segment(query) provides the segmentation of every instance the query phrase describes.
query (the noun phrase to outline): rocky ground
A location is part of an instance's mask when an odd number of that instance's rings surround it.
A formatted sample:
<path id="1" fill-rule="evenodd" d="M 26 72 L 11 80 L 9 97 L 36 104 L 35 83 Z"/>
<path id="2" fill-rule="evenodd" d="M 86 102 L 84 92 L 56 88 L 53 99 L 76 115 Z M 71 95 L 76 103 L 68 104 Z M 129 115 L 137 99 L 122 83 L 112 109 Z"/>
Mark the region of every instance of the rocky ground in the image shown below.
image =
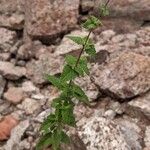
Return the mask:
<path id="1" fill-rule="evenodd" d="M 92 105 L 92 107 L 85 106 L 77 103 L 75 107 L 75 113 L 77 121 L 77 129 L 70 129 L 69 133 L 72 138 L 72 142 L 70 146 L 61 146 L 67 150 L 150 150 L 150 0 L 113 0 L 110 4 L 110 16 L 102 19 L 104 26 L 95 30 L 91 36 L 95 43 L 97 54 L 93 59 L 89 58 L 90 76 L 75 81 L 80 84 L 89 97 Z M 76 0 L 72 1 L 66 0 L 60 0 L 56 1 L 50 0 L 30 0 L 26 1 L 22 0 L 0 0 L 0 96 L 0 150 L 34 150 L 37 141 L 39 137 L 39 128 L 41 123 L 46 116 L 54 110 L 50 106 L 52 99 L 59 95 L 59 91 L 51 85 L 43 78 L 46 73 L 57 75 L 61 73 L 64 62 L 64 58 L 67 54 L 78 55 L 80 48 L 65 37 L 68 35 L 87 35 L 87 31 L 80 30 L 79 24 L 86 18 L 88 14 L 97 14 L 99 8 L 95 8 L 98 2 L 105 2 L 102 0 Z"/>

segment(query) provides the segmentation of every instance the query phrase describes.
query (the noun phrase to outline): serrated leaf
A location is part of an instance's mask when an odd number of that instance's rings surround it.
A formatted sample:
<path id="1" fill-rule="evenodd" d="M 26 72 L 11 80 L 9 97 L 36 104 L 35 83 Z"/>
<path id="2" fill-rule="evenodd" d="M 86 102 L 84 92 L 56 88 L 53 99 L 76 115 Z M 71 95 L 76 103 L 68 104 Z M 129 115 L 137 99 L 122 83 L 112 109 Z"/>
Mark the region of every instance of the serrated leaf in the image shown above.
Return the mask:
<path id="1" fill-rule="evenodd" d="M 89 106 L 89 102 L 88 98 L 83 90 L 77 85 L 73 83 L 72 86 L 73 93 L 76 98 L 82 102 L 88 104 Z"/>
<path id="2" fill-rule="evenodd" d="M 54 99 L 53 100 L 51 105 L 54 109 L 55 108 L 60 105 L 60 101 L 63 100 L 59 97 Z"/>
<path id="3" fill-rule="evenodd" d="M 96 28 L 100 25 L 102 24 L 99 19 L 94 16 L 90 16 L 86 21 L 86 22 L 81 25 L 86 29 L 91 30 Z"/>
<path id="4" fill-rule="evenodd" d="M 84 73 L 88 74 L 89 72 L 87 65 L 87 61 L 84 57 L 84 59 L 81 58 L 79 61 L 77 66 L 75 67 L 77 60 L 77 58 L 73 56 L 70 55 L 66 57 L 66 61 L 69 66 L 73 69 L 75 69 L 73 70 L 79 74 L 79 75 L 84 76 Z M 77 73 L 75 77 L 79 76 L 77 75 Z"/>
<path id="5" fill-rule="evenodd" d="M 55 115 L 51 114 L 50 114 L 44 121 L 41 126 L 40 129 L 42 131 L 48 132 L 46 131 L 50 130 L 48 129 L 55 125 L 55 121 L 56 121 Z"/>
<path id="6" fill-rule="evenodd" d="M 75 69 L 76 73 L 77 71 L 80 76 L 84 76 L 84 71 L 81 67 L 79 63 Z"/>
<path id="7" fill-rule="evenodd" d="M 66 59 L 67 64 L 72 67 L 74 67 L 76 65 L 77 59 L 77 58 L 71 55 L 67 55 L 69 56 L 66 56 L 65 61 Z"/>
<path id="8" fill-rule="evenodd" d="M 70 143 L 70 139 L 68 135 L 63 131 L 61 131 L 61 142 L 66 143 L 64 144 L 69 144 Z"/>
<path id="9" fill-rule="evenodd" d="M 61 79 L 60 81 L 60 79 L 56 77 L 51 75 L 47 75 L 47 80 L 53 84 L 55 86 L 60 89 L 62 89 Z"/>
<path id="10" fill-rule="evenodd" d="M 74 70 L 73 70 L 71 66 L 67 65 L 66 65 L 63 70 L 63 72 L 61 76 L 61 81 L 65 82 L 68 81 L 75 79 L 75 77 L 79 76 L 78 75 L 78 73 Z"/>
<path id="11" fill-rule="evenodd" d="M 74 42 L 79 45 L 84 45 L 84 41 L 82 37 L 78 36 L 67 36 L 67 38 L 68 38 Z"/>
<path id="12" fill-rule="evenodd" d="M 96 52 L 94 44 L 90 45 L 86 45 L 85 50 L 85 51 L 88 55 L 93 56 L 97 53 Z"/>
<path id="13" fill-rule="evenodd" d="M 53 142 L 52 146 L 53 150 L 59 150 L 60 149 L 61 139 L 61 131 L 58 129 L 57 129 L 53 132 L 52 136 L 53 138 Z"/>
<path id="14" fill-rule="evenodd" d="M 74 127 L 75 125 L 75 117 L 73 113 L 73 105 L 69 103 L 65 104 L 62 108 L 62 117 L 63 123 L 67 124 Z"/>
<path id="15" fill-rule="evenodd" d="M 44 150 L 42 149 L 46 148 L 53 143 L 53 141 L 51 133 L 49 133 L 47 134 L 42 137 L 41 138 L 38 143 L 36 147 L 36 150 Z"/>
<path id="16" fill-rule="evenodd" d="M 80 62 L 79 60 L 80 69 L 81 67 L 83 71 L 88 75 L 89 73 L 89 71 L 87 63 L 87 58 L 85 57 L 81 57 Z"/>
<path id="17" fill-rule="evenodd" d="M 109 14 L 109 10 L 107 6 L 103 5 L 101 6 L 100 7 L 100 12 L 101 16 L 108 16 Z"/>

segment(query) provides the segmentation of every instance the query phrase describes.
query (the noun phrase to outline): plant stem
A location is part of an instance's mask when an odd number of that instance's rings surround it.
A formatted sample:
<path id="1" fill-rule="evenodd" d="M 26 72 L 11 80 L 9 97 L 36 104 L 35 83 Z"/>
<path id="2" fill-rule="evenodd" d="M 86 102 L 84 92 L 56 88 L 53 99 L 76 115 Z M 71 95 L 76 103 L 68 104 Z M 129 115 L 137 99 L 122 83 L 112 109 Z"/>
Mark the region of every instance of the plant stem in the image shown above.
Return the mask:
<path id="1" fill-rule="evenodd" d="M 110 0 L 108 0 L 105 5 L 105 7 L 109 4 Z"/>
<path id="2" fill-rule="evenodd" d="M 81 56 L 84 51 L 86 45 L 89 39 L 92 32 L 92 30 L 90 30 L 86 38 L 85 44 L 83 46 L 80 52 L 77 60 L 75 65 L 73 69 L 75 69 L 77 67 L 80 60 Z M 71 86 L 72 80 L 69 81 L 69 86 Z"/>
<path id="3" fill-rule="evenodd" d="M 78 64 L 82 54 L 84 51 L 86 45 L 88 41 L 91 34 L 92 30 L 90 30 L 86 39 L 85 43 L 82 48 L 79 55 L 76 63 L 74 69 L 76 68 Z"/>

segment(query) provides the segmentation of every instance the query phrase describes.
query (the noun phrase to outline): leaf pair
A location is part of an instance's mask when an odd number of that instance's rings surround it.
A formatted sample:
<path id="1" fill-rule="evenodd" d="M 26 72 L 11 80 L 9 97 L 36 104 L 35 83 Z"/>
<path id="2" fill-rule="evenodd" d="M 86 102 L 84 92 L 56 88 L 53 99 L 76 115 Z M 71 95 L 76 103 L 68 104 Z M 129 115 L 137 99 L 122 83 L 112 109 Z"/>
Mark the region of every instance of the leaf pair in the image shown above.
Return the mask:
<path id="1" fill-rule="evenodd" d="M 94 16 L 90 16 L 85 23 L 82 24 L 82 27 L 86 28 L 84 29 L 92 30 L 96 28 L 101 25 L 102 25 L 101 21 L 97 18 Z"/>
<path id="2" fill-rule="evenodd" d="M 70 140 L 67 134 L 63 131 L 59 129 L 57 129 L 52 133 L 48 133 L 44 135 L 43 136 L 39 141 L 37 145 L 36 150 L 43 150 L 43 149 L 48 147 L 48 146 L 52 145 L 53 150 L 60 150 L 60 143 L 62 143 L 69 144 L 70 142 Z"/>
<path id="3" fill-rule="evenodd" d="M 109 14 L 109 10 L 107 6 L 108 5 L 104 5 L 104 4 L 100 6 L 100 12 L 101 16 L 108 16 Z"/>
<path id="4" fill-rule="evenodd" d="M 91 39 L 87 39 L 87 37 L 72 36 L 68 36 L 68 38 L 75 42 L 76 44 L 81 45 L 83 46 L 86 53 L 91 56 L 94 56 L 96 53 L 95 47 Z"/>
<path id="5" fill-rule="evenodd" d="M 86 74 L 89 74 L 89 70 L 87 65 L 87 61 L 86 57 L 81 57 L 79 61 L 76 57 L 69 55 L 66 57 L 66 61 L 67 63 L 74 71 L 75 72 L 78 74 L 79 77 L 80 75 L 83 76 Z M 78 65 L 77 63 L 78 60 Z"/>

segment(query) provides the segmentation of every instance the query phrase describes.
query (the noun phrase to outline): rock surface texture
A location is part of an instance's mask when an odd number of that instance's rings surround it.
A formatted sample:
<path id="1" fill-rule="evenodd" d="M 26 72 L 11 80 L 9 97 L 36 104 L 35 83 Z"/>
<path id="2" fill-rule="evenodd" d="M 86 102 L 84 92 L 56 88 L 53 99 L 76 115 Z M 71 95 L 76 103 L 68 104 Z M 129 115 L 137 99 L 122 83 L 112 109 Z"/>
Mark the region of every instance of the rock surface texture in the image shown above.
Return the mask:
<path id="1" fill-rule="evenodd" d="M 94 117 L 86 119 L 85 118 L 83 119 L 78 122 L 78 126 L 81 126 L 81 129 L 79 129 L 79 135 L 83 141 L 86 146 L 87 146 L 87 150 L 92 150 L 90 149 L 97 150 L 101 149 L 104 150 L 115 150 L 113 149 L 120 150 L 131 150 L 131 148 L 127 143 L 124 138 L 119 127 L 112 122 L 104 118 L 98 117 Z"/>
<path id="2" fill-rule="evenodd" d="M 84 37 L 88 35 L 88 31 L 84 30 L 79 27 L 90 14 L 98 15 L 100 4 L 104 4 L 107 0 L 10 0 L 0 0 L 0 150 L 35 150 L 36 145 L 40 135 L 39 129 L 41 124 L 46 117 L 55 110 L 51 106 L 54 98 L 58 97 L 60 91 L 45 79 L 46 74 L 54 75 L 59 78 L 65 62 L 65 56 L 68 55 L 78 56 L 82 47 L 71 41 L 67 36 L 80 36 Z M 83 90 L 89 98 L 90 102 L 90 107 L 75 100 L 74 114 L 76 115 L 77 129 L 68 128 L 68 134 L 71 135 L 71 145 L 62 145 L 62 149 L 69 150 L 150 150 L 150 0 L 110 0 L 109 6 L 110 12 L 108 17 L 101 18 L 103 25 L 99 27 L 91 33 L 91 38 L 95 44 L 96 56 L 88 59 L 88 66 L 90 70 L 90 75 L 82 78 L 77 78 L 75 81 Z"/>
<path id="3" fill-rule="evenodd" d="M 23 7 L 24 9 L 23 5 L 24 1 L 20 0 L 1 0 L 0 3 L 0 26 L 9 27 L 7 28 L 16 29 L 23 29 L 24 19 L 24 14 Z"/>
<path id="4" fill-rule="evenodd" d="M 99 86 L 99 88 L 105 92 L 109 93 L 119 98 L 123 99 L 127 99 L 132 98 L 138 95 L 141 95 L 146 92 L 150 89 L 150 63 L 150 58 L 130 52 L 126 53 L 124 53 L 120 55 L 120 56 L 113 60 L 101 70 L 96 69 L 96 72 L 92 73 L 94 74 L 95 83 Z"/>
<path id="5" fill-rule="evenodd" d="M 77 22 L 78 12 L 79 4 L 79 0 L 70 1 L 66 0 L 60 0 L 56 1 L 50 0 L 28 0 L 25 5 L 26 11 L 26 28 L 27 32 L 30 36 L 34 38 L 38 38 L 42 37 L 45 38 L 49 38 L 56 35 L 71 29 L 72 28 L 74 28 Z"/>

